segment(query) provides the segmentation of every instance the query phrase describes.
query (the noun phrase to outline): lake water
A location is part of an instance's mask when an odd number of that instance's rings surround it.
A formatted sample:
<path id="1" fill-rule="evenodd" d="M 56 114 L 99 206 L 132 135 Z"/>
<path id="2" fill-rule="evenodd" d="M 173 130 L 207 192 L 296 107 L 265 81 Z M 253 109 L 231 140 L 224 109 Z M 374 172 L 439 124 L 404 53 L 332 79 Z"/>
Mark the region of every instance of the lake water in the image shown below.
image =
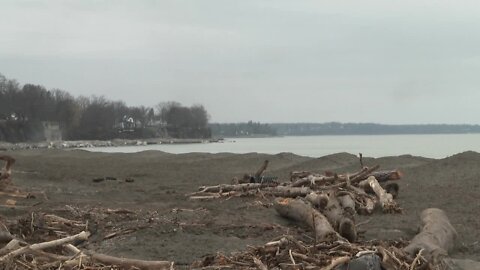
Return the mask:
<path id="1" fill-rule="evenodd" d="M 302 136 L 255 138 L 228 138 L 222 143 L 178 144 L 165 144 L 140 146 L 108 147 L 88 148 L 89 151 L 104 152 L 118 152 L 129 153 L 150 150 L 158 150 L 171 153 L 183 153 L 196 152 L 217 153 L 221 152 L 242 153 L 256 152 L 261 153 L 276 154 L 282 152 L 290 152 L 299 155 L 317 157 L 340 152 L 346 152 L 354 154 L 363 153 L 364 156 L 376 157 L 408 154 L 433 158 L 443 158 L 451 155 L 470 150 L 480 152 L 480 134 L 437 134 L 433 135 L 365 135 L 359 136 L 355 135 L 349 136 Z"/>

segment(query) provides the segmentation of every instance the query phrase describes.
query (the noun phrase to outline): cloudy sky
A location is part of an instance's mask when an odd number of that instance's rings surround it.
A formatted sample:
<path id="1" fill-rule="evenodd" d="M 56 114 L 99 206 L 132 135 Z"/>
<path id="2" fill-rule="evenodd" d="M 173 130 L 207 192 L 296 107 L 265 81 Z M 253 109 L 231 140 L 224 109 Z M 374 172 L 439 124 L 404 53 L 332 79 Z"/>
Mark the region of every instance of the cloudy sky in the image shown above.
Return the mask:
<path id="1" fill-rule="evenodd" d="M 204 104 L 214 122 L 260 121 L 265 122 L 372 122 L 396 124 L 407 123 L 480 123 L 480 1 L 414 0 L 343 1 L 241 0 L 133 0 L 129 1 L 111 0 L 52 0 L 44 1 L 0 0 L 0 73 L 21 83 L 42 84 L 48 89 L 59 88 L 77 95 L 102 95 L 115 100 L 125 100 L 127 104 L 152 106 L 162 101 L 176 100 L 186 105 Z"/>

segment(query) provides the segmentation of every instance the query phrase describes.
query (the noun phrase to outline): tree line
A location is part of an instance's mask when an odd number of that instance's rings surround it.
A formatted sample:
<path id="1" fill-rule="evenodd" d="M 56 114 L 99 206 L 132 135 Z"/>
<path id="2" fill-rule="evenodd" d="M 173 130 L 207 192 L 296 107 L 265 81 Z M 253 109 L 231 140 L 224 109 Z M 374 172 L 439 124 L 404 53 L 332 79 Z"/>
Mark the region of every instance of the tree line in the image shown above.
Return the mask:
<path id="1" fill-rule="evenodd" d="M 278 135 L 285 136 L 321 135 L 379 135 L 402 134 L 453 134 L 476 133 L 480 133 L 480 125 L 454 124 L 428 124 L 406 125 L 393 125 L 370 123 L 348 123 L 330 122 L 328 123 L 278 123 L 270 124 L 271 127 L 276 130 Z"/>
<path id="2" fill-rule="evenodd" d="M 257 122 L 250 121 L 243 123 L 213 123 L 209 125 L 212 131 L 213 136 L 218 137 L 255 137 L 272 136 L 276 136 L 277 132 L 272 126 L 268 124 L 264 124 Z"/>
<path id="3" fill-rule="evenodd" d="M 65 91 L 57 89 L 47 90 L 44 86 L 31 84 L 20 85 L 16 80 L 8 79 L 0 73 L 0 141 L 18 142 L 25 141 L 38 141 L 45 140 L 45 123 L 52 123 L 58 127 L 64 140 L 104 140 L 118 138 L 126 138 L 131 139 L 161 137 L 184 138 L 209 138 L 211 134 L 208 124 L 209 118 L 208 112 L 202 105 L 184 106 L 177 102 L 163 102 L 154 107 L 138 106 L 128 106 L 122 101 L 113 101 L 101 96 L 83 97 L 85 96 L 75 97 Z"/>

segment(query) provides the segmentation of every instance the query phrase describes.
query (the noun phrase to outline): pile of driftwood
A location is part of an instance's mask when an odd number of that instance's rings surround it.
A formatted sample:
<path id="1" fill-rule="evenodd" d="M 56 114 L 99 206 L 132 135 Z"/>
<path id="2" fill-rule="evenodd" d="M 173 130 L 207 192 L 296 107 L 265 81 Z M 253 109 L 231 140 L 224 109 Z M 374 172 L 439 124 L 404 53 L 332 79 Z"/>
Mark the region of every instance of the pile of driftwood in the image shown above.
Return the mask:
<path id="1" fill-rule="evenodd" d="M 252 180 L 248 183 L 228 184 L 212 186 L 202 186 L 198 192 L 189 194 L 190 200 L 201 200 L 221 198 L 227 198 L 235 196 L 249 196 L 276 197 L 281 199 L 275 200 L 275 208 L 280 215 L 288 218 L 317 224 L 317 235 L 320 241 L 332 240 L 333 233 L 337 233 L 352 243 L 358 238 L 355 228 L 355 215 L 360 214 L 371 214 L 377 206 L 387 213 L 401 213 L 401 209 L 394 199 L 398 193 L 398 185 L 389 183 L 387 190 L 380 185 L 390 180 L 399 180 L 402 176 L 398 170 L 378 171 L 379 166 L 365 167 L 352 174 L 340 174 L 328 172 L 324 174 L 316 174 L 308 172 L 292 172 L 290 182 L 266 181 L 261 176 L 268 164 L 267 160 L 253 178 L 245 177 L 243 178 Z"/>
<path id="2" fill-rule="evenodd" d="M 349 269 L 358 270 L 368 269 L 372 270 L 391 269 L 400 270 L 429 269 L 447 269 L 447 251 L 451 249 L 457 234 L 441 209 L 425 209 L 421 216 L 423 224 L 421 232 L 408 243 L 392 241 L 373 241 L 352 243 L 340 240 L 319 242 L 315 241 L 304 242 L 289 236 L 285 236 L 261 246 L 251 247 L 246 251 L 234 253 L 230 255 L 218 254 L 214 256 L 207 256 L 193 264 L 192 268 L 211 269 L 298 269 L 345 270 Z"/>
<path id="3" fill-rule="evenodd" d="M 378 207 L 385 213 L 401 213 L 402 210 L 394 199 L 398 194 L 398 184 L 388 181 L 401 179 L 402 175 L 398 170 L 378 171 L 379 166 L 365 167 L 360 158 L 361 168 L 358 172 L 340 174 L 329 172 L 318 174 L 304 171 L 291 173 L 290 181 L 286 182 L 273 181 L 261 176 L 266 169 L 268 161 L 252 176 L 246 174 L 241 181 L 234 179 L 234 184 L 229 185 L 205 186 L 200 187 L 198 192 L 187 194 L 191 200 L 203 200 L 244 196 L 260 196 L 264 198 L 272 197 L 273 206 L 280 216 L 302 223 L 311 229 L 314 235 L 313 242 L 307 243 L 291 237 L 287 237 L 250 250 L 229 256 L 221 254 L 198 261 L 194 266 L 199 267 L 217 269 L 222 268 L 299 269 L 434 269 L 441 264 L 456 236 L 455 231 L 442 211 L 438 209 L 427 209 L 422 215 L 422 221 L 426 224 L 423 231 L 409 243 L 374 242 L 359 242 L 354 218 L 358 214 L 370 214 Z M 372 266 L 369 268 L 354 268 L 362 264 Z"/>
<path id="4" fill-rule="evenodd" d="M 77 218 L 67 218 L 52 214 L 42 213 L 33 213 L 28 217 L 13 221 L 9 221 L 4 224 L 0 223 L 0 269 L 115 269 L 174 269 L 174 263 L 169 261 L 149 261 L 115 257 L 99 253 L 86 248 L 87 244 L 96 241 L 100 241 L 131 233 L 148 225 L 137 221 L 135 227 L 119 229 L 113 226 L 99 235 L 95 224 L 89 224 L 89 220 L 101 220 L 101 215 L 122 215 L 133 212 L 123 209 L 89 209 L 87 218 L 84 211 L 68 206 L 70 215 Z"/>
<path id="5" fill-rule="evenodd" d="M 111 219 L 125 220 L 125 215 L 138 215 L 134 211 L 123 209 L 81 209 L 66 205 L 61 211 L 66 213 L 64 217 L 53 214 L 32 212 L 29 216 L 15 220 L 0 218 L 0 269 L 6 270 L 41 269 L 88 269 L 92 270 L 101 269 L 174 269 L 174 263 L 169 261 L 149 261 L 115 257 L 99 253 L 86 248 L 86 244 L 96 241 L 109 239 L 134 232 L 138 230 L 152 225 L 155 220 L 159 220 L 158 213 L 154 213 L 143 217 L 137 216 L 132 218 L 134 225 L 129 228 L 119 228 L 112 224 L 99 233 L 95 222 Z M 5 165 L 0 172 L 0 196 L 9 198 L 4 204 L 13 208 L 16 200 L 10 198 L 28 198 L 28 194 L 16 188 L 11 181 L 11 169 L 16 160 L 9 156 L 0 156 L 0 160 L 5 161 Z M 118 217 L 111 217 L 118 214 Z"/>

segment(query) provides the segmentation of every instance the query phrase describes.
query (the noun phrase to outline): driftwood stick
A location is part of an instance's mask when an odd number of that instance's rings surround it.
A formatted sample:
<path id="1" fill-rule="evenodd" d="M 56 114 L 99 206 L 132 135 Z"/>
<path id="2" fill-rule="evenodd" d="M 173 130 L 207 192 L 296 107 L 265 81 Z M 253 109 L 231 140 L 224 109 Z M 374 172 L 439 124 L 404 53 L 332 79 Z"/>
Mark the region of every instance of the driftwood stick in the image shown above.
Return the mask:
<path id="1" fill-rule="evenodd" d="M 0 250 L 0 256 L 2 256 L 11 252 L 14 250 L 21 248 L 20 241 L 16 239 L 12 239 L 9 243 L 2 248 Z"/>
<path id="2" fill-rule="evenodd" d="M 313 191 L 308 187 L 301 187 L 279 186 L 267 186 L 260 189 L 249 189 L 242 191 L 234 191 L 214 193 L 210 192 L 198 192 L 190 194 L 189 200 L 207 200 L 223 198 L 231 197 L 236 196 L 252 196 L 256 195 L 260 191 L 264 195 L 269 195 L 277 197 L 288 197 L 292 198 L 301 197 L 305 197 Z"/>
<path id="3" fill-rule="evenodd" d="M 189 194 L 189 196 L 200 195 L 198 194 L 209 192 L 216 193 L 220 192 L 241 191 L 245 191 L 254 189 L 258 189 L 275 186 L 278 184 L 274 183 L 245 183 L 243 184 L 239 184 L 231 185 L 223 184 L 223 185 L 200 187 L 200 191 L 198 192 L 193 193 Z"/>
<path id="4" fill-rule="evenodd" d="M 67 244 L 63 246 L 68 250 L 68 251 L 74 255 L 80 254 L 81 252 L 82 251 L 78 249 L 78 248 L 71 244 Z"/>
<path id="5" fill-rule="evenodd" d="M 363 170 L 359 173 L 351 176 L 350 180 L 352 184 L 359 182 L 362 180 L 366 179 L 368 176 L 369 175 L 375 171 L 380 167 L 379 165 L 375 165 L 375 166 Z"/>
<path id="6" fill-rule="evenodd" d="M 331 270 L 338 266 L 349 262 L 351 257 L 345 256 L 343 257 L 336 258 L 331 261 L 330 265 L 327 266 L 321 269 L 322 270 Z"/>
<path id="7" fill-rule="evenodd" d="M 368 169 L 367 167 L 363 167 L 361 170 L 351 175 L 350 176 L 351 179 L 357 177 L 358 175 L 366 173 Z"/>
<path id="8" fill-rule="evenodd" d="M 51 253 L 45 252 L 41 250 L 29 249 L 28 252 L 38 256 L 49 258 L 49 259 L 57 261 L 65 261 L 70 259 L 70 257 Z"/>
<path id="9" fill-rule="evenodd" d="M 230 197 L 238 195 L 247 195 L 247 193 L 243 193 L 235 191 L 229 191 L 231 192 L 215 193 L 209 193 L 211 192 L 203 193 L 198 193 L 198 196 L 190 196 L 189 199 L 192 200 L 206 200 L 222 198 Z"/>
<path id="10" fill-rule="evenodd" d="M 258 170 L 254 175 L 255 179 L 257 179 L 264 173 L 268 166 L 269 162 L 268 160 L 265 160 L 261 167 Z"/>
<path id="11" fill-rule="evenodd" d="M 265 248 L 272 247 L 278 247 L 285 246 L 289 241 L 290 240 L 285 237 L 282 237 L 280 240 L 274 241 L 269 242 L 264 245 Z"/>
<path id="12" fill-rule="evenodd" d="M 82 231 L 81 233 L 63 238 L 51 241 L 34 244 L 30 245 L 31 246 L 22 247 L 11 252 L 1 257 L 0 258 L 0 262 L 3 261 L 13 258 L 17 256 L 25 253 L 29 250 L 41 250 L 58 246 L 75 241 L 80 240 L 87 240 L 90 234 L 89 232 Z"/>
<path id="13" fill-rule="evenodd" d="M 414 270 L 420 259 L 422 255 L 422 253 L 424 250 L 425 249 L 420 249 L 420 250 L 415 258 L 412 263 L 409 269 L 410 270 Z"/>
<path id="14" fill-rule="evenodd" d="M 348 186 L 347 188 L 353 193 L 355 194 L 355 210 L 360 214 L 369 214 L 373 213 L 375 206 L 376 202 L 376 198 L 373 196 L 366 193 L 363 189 L 353 186 Z"/>
<path id="15" fill-rule="evenodd" d="M 300 253 L 294 252 L 292 252 L 293 257 L 296 257 L 304 261 L 318 265 L 321 265 L 322 263 L 322 261 L 314 258 L 313 256 L 308 256 Z"/>
<path id="16" fill-rule="evenodd" d="M 268 270 L 267 266 L 259 259 L 257 257 L 253 257 L 253 260 L 258 269 L 263 270 Z"/>
<path id="17" fill-rule="evenodd" d="M 108 265 L 115 265 L 120 267 L 123 269 L 127 269 L 136 268 L 144 270 L 169 270 L 174 269 L 174 262 L 166 261 L 150 261 L 133 259 L 123 258 L 116 257 L 98 253 L 87 251 L 86 255 L 90 256 L 91 260 L 99 262 Z"/>
<path id="18" fill-rule="evenodd" d="M 330 183 L 337 179 L 339 176 L 336 177 L 334 176 L 314 175 L 308 175 L 308 176 L 297 180 L 289 185 L 292 187 L 295 187 L 308 186 L 313 188 L 315 186 L 321 186 L 327 184 L 325 183 Z"/>

